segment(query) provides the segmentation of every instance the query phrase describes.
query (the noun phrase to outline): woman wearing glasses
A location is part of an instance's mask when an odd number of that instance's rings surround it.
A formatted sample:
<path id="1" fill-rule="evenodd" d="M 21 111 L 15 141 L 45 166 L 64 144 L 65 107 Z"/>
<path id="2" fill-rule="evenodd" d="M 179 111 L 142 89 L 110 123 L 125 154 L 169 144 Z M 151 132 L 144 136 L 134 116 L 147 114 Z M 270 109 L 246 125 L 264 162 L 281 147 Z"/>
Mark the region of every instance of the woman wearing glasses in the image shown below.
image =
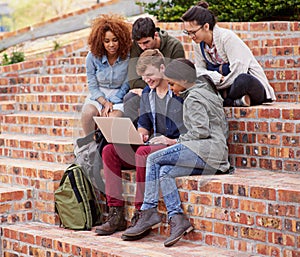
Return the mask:
<path id="1" fill-rule="evenodd" d="M 243 106 L 258 105 L 267 102 L 271 102 L 276 100 L 273 88 L 271 87 L 265 74 L 262 68 L 255 58 L 246 44 L 233 32 L 227 29 L 221 28 L 216 24 L 216 18 L 212 12 L 208 8 L 208 2 L 202 1 L 197 5 L 190 8 L 181 18 L 184 23 L 184 33 L 188 35 L 193 41 L 193 45 L 195 53 L 195 62 L 197 70 L 197 75 L 208 75 L 213 81 L 224 99 L 224 106 Z"/>

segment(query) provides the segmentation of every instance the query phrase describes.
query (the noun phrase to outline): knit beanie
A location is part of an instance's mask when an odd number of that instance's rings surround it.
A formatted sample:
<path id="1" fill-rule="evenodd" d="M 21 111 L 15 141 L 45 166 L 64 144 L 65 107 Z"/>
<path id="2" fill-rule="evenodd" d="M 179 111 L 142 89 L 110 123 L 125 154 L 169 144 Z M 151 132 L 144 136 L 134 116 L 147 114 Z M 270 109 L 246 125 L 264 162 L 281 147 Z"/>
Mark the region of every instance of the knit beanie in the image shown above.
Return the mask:
<path id="1" fill-rule="evenodd" d="M 195 82 L 197 77 L 196 75 L 196 71 L 195 67 L 193 63 L 187 59 L 183 58 L 179 58 L 172 61 L 167 65 L 164 73 L 166 77 L 172 79 L 180 81 L 181 80 L 186 81 L 190 83 L 194 83 Z"/>

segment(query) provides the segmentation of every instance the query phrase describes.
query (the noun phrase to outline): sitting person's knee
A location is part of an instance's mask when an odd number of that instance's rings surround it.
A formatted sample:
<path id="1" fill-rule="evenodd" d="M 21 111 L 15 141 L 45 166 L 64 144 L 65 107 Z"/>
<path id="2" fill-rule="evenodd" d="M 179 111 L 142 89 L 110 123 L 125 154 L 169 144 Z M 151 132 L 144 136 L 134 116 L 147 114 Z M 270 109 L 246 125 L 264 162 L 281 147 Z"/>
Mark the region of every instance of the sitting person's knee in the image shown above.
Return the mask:
<path id="1" fill-rule="evenodd" d="M 99 114 L 99 113 L 97 109 L 97 108 L 92 105 L 87 105 L 83 107 L 82 112 L 82 116 L 91 117 L 100 115 Z"/>
<path id="2" fill-rule="evenodd" d="M 109 144 L 105 146 L 104 147 L 102 153 L 102 158 L 104 159 L 108 156 L 112 156 L 115 152 L 114 146 L 113 144 Z"/>

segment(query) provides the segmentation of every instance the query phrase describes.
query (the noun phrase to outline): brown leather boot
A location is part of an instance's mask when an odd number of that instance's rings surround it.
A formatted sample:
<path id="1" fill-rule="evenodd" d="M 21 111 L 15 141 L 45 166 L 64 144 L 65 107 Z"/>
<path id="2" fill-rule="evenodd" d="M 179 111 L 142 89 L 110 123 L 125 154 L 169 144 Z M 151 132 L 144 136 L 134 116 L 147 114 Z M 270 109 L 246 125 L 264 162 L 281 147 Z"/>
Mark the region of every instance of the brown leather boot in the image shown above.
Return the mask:
<path id="1" fill-rule="evenodd" d="M 109 207 L 109 212 L 107 220 L 105 223 L 99 226 L 97 226 L 95 232 L 99 235 L 110 235 L 117 231 L 121 231 L 126 229 L 127 226 L 126 221 L 124 215 L 124 207 L 122 206 L 113 206 Z"/>
<path id="2" fill-rule="evenodd" d="M 171 228 L 170 237 L 164 242 L 164 246 L 169 247 L 173 245 L 178 241 L 185 235 L 194 229 L 193 228 L 193 227 L 184 214 L 176 214 L 176 215 L 172 217 L 169 221 L 170 226 Z"/>
<path id="3" fill-rule="evenodd" d="M 139 212 L 138 219 L 133 226 L 130 227 L 123 233 L 122 238 L 124 240 L 137 240 L 143 238 L 140 236 L 144 235 L 147 235 L 147 231 L 152 229 L 158 227 L 161 222 L 161 217 L 158 213 L 156 208 L 150 208 L 152 209 L 143 210 Z M 128 239 L 128 237 L 132 238 Z"/>

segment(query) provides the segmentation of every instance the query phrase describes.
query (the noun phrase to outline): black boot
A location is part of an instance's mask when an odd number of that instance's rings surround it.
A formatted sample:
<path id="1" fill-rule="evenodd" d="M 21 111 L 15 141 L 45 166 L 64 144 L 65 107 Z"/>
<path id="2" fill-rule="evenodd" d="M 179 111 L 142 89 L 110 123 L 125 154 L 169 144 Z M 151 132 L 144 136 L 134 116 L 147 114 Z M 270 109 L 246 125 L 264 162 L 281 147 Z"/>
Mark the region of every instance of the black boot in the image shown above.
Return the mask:
<path id="1" fill-rule="evenodd" d="M 126 221 L 124 215 L 124 207 L 122 206 L 111 206 L 113 207 L 109 207 L 109 214 L 106 222 L 103 224 L 99 226 L 97 226 L 95 232 L 99 235 L 110 235 L 117 231 L 121 231 L 126 229 L 127 226 Z"/>

